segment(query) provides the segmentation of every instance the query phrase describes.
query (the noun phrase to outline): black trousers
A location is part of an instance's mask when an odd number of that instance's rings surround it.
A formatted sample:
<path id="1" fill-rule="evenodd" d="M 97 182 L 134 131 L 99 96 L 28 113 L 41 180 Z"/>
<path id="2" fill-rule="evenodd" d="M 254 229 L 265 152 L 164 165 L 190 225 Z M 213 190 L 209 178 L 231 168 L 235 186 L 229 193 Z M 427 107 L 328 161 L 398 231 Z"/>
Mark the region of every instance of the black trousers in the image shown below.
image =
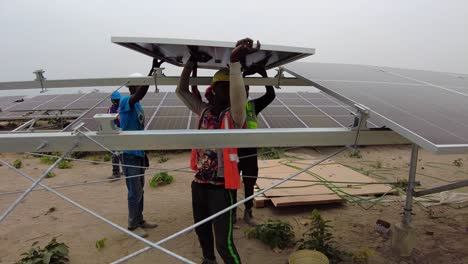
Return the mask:
<path id="1" fill-rule="evenodd" d="M 256 183 L 258 175 L 258 165 L 257 156 L 250 156 L 243 158 L 239 155 L 240 159 L 238 165 L 239 172 L 244 176 L 249 176 L 243 178 L 245 197 L 248 197 L 254 194 L 254 187 Z M 247 210 L 251 210 L 253 206 L 253 200 L 248 200 L 250 201 L 245 202 L 245 207 Z M 237 190 L 233 190 L 233 194 L 234 202 L 235 204 L 237 201 Z"/>
<path id="2" fill-rule="evenodd" d="M 214 244 L 216 239 L 216 248 L 219 254 L 225 263 L 232 263 L 236 264 L 241 263 L 239 255 L 233 241 L 232 211 L 229 211 L 206 223 L 196 228 L 195 229 L 205 259 L 215 260 Z M 212 215 L 233 204 L 233 200 L 231 192 L 222 186 L 217 186 L 209 184 L 203 184 L 192 182 L 192 205 L 194 221 L 196 223 Z M 213 228 L 214 230 L 215 241 L 213 235 Z"/>
<path id="3" fill-rule="evenodd" d="M 118 154 L 114 154 L 113 156 L 112 154 L 112 161 L 113 165 L 112 167 L 113 175 L 116 176 L 120 176 L 120 161 L 122 157 Z"/>

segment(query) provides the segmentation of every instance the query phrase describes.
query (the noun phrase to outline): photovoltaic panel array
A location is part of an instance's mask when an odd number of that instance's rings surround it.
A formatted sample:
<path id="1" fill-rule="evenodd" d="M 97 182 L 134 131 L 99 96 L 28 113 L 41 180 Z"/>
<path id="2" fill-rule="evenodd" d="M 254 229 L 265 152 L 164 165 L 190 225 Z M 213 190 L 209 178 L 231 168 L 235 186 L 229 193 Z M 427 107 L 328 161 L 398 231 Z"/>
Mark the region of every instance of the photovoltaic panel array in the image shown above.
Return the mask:
<path id="1" fill-rule="evenodd" d="M 314 86 L 331 95 L 349 104 L 359 103 L 369 108 L 371 120 L 388 127 L 422 147 L 437 153 L 468 153 L 468 80 L 466 75 L 453 73 L 446 73 L 371 66 L 296 62 L 284 66 L 285 70 L 297 77 L 307 80 Z"/>
<path id="2" fill-rule="evenodd" d="M 352 114 L 354 112 L 353 108 L 323 93 L 310 93 L 306 92 L 290 93 L 277 93 L 277 97 L 267 108 L 263 110 L 259 116 L 258 122 L 259 128 L 305 128 L 309 127 L 313 128 L 324 127 L 348 127 L 352 125 L 354 118 Z M 183 129 L 196 129 L 198 124 L 198 116 L 190 111 L 177 97 L 174 92 L 162 92 L 160 93 L 148 93 L 141 103 L 145 112 L 145 129 L 152 130 Z M 100 104 L 94 109 L 80 117 L 79 122 L 84 122 L 86 127 L 91 130 L 97 130 L 98 124 L 92 117 L 98 113 L 105 113 L 112 102 L 106 100 Z M 261 93 L 251 93 L 249 98 L 254 99 L 264 95 Z M 381 125 L 374 123 L 370 120 L 367 126 L 371 128 L 380 127 Z M 64 130 L 71 131 L 71 126 Z"/>

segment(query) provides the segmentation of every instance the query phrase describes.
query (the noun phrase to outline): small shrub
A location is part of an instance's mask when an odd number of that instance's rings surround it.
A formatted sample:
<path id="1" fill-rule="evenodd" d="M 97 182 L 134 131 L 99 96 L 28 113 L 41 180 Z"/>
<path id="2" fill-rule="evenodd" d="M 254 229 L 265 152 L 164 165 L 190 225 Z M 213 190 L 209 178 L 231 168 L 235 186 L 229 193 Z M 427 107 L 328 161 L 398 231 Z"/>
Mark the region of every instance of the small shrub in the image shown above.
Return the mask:
<path id="1" fill-rule="evenodd" d="M 455 166 L 458 167 L 462 167 L 463 165 L 463 160 L 460 158 L 459 158 L 455 160 L 451 163 Z"/>
<path id="2" fill-rule="evenodd" d="M 48 172 L 50 173 L 46 173 L 48 174 L 44 177 L 48 178 L 52 178 L 56 176 L 57 175 L 53 172 Z"/>
<path id="3" fill-rule="evenodd" d="M 21 254 L 22 257 L 23 258 L 16 262 L 16 264 L 62 264 L 70 262 L 68 258 L 69 252 L 69 247 L 64 243 L 60 243 L 56 241 L 56 238 L 53 238 L 42 250 L 39 246 L 35 247 L 38 243 L 37 241 L 33 243 L 30 249 L 26 252 Z"/>
<path id="4" fill-rule="evenodd" d="M 74 166 L 73 165 L 69 160 L 61 160 L 63 161 L 59 162 L 58 167 L 57 165 L 58 169 L 70 169 Z"/>
<path id="5" fill-rule="evenodd" d="M 168 161 L 169 159 L 167 156 L 163 155 L 159 157 L 158 160 L 159 163 L 164 163 Z"/>
<path id="6" fill-rule="evenodd" d="M 22 161 L 20 160 L 15 160 L 12 165 L 14 168 L 19 169 L 23 167 Z"/>
<path id="7" fill-rule="evenodd" d="M 97 240 L 95 244 L 96 249 L 99 250 L 100 250 L 105 247 L 105 243 L 107 239 L 106 238 L 102 238 L 104 239 Z"/>
<path id="8" fill-rule="evenodd" d="M 362 158 L 362 154 L 361 154 L 360 150 L 353 150 L 349 152 L 348 155 L 349 157 L 354 158 L 358 158 L 358 159 Z"/>
<path id="9" fill-rule="evenodd" d="M 72 158 L 77 159 L 81 159 L 85 157 L 90 154 L 89 152 L 81 151 L 76 151 L 71 153 L 68 155 Z"/>
<path id="10" fill-rule="evenodd" d="M 110 162 L 112 159 L 112 154 L 110 153 L 106 153 L 103 158 L 103 161 L 106 162 Z"/>
<path id="11" fill-rule="evenodd" d="M 369 258 L 374 255 L 375 255 L 375 251 L 371 249 L 367 248 L 365 248 L 361 251 L 353 253 L 351 258 L 352 258 L 353 263 L 360 264 L 368 264 L 369 262 Z"/>
<path id="12" fill-rule="evenodd" d="M 92 156 L 88 158 L 90 159 L 88 160 L 93 161 L 92 164 L 96 165 L 100 163 L 97 163 L 101 161 L 99 157 L 97 156 Z"/>
<path id="13" fill-rule="evenodd" d="M 283 155 L 283 150 L 279 148 L 267 147 L 263 148 L 262 147 L 259 151 L 262 158 L 263 159 L 267 160 L 276 159 L 280 159 Z"/>
<path id="14" fill-rule="evenodd" d="M 295 245 L 295 235 L 292 227 L 289 223 L 278 220 L 267 220 L 265 223 L 256 225 L 256 226 L 247 230 L 246 234 L 249 239 L 254 238 L 259 240 L 268 245 L 272 249 L 276 248 L 283 249 L 290 247 Z"/>
<path id="15" fill-rule="evenodd" d="M 41 157 L 40 158 L 40 162 L 44 164 L 49 165 L 53 164 L 58 158 L 55 157 L 43 156 Z"/>
<path id="16" fill-rule="evenodd" d="M 154 188 L 158 186 L 167 185 L 172 183 L 174 179 L 174 177 L 166 172 L 161 172 L 154 174 L 154 175 L 150 181 L 149 183 L 150 187 Z"/>
<path id="17" fill-rule="evenodd" d="M 315 208 L 312 212 L 311 222 L 308 229 L 303 235 L 303 239 L 298 242 L 300 242 L 299 249 L 308 249 L 320 251 L 324 254 L 330 259 L 330 263 L 338 263 L 344 258 L 349 256 L 349 253 L 340 250 L 334 246 L 334 238 L 332 232 L 332 228 L 330 225 L 331 221 L 323 219 L 318 211 Z"/>

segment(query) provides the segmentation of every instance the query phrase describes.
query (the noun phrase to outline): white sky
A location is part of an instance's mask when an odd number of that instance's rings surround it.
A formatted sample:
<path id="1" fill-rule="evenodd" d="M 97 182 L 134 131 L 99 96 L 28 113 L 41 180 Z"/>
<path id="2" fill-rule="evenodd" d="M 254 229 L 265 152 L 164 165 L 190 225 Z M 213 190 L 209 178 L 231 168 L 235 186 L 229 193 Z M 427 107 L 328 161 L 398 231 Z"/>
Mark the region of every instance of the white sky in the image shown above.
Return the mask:
<path id="1" fill-rule="evenodd" d="M 46 72 L 46 77 L 50 79 L 103 77 L 122 77 L 134 72 L 146 73 L 152 60 L 148 57 L 111 43 L 110 36 L 186 38 L 233 41 L 247 36 L 269 44 L 301 46 L 316 48 L 316 54 L 306 61 L 377 65 L 451 72 L 468 73 L 468 1 L 383 0 L 353 1 L 346 0 L 308 1 L 253 1 L 180 1 L 176 0 L 120 1 L 84 0 L 46 1 L 0 0 L 0 81 L 17 81 L 34 79 L 33 70 L 43 68 Z M 176 75 L 180 70 L 169 69 L 167 73 Z"/>

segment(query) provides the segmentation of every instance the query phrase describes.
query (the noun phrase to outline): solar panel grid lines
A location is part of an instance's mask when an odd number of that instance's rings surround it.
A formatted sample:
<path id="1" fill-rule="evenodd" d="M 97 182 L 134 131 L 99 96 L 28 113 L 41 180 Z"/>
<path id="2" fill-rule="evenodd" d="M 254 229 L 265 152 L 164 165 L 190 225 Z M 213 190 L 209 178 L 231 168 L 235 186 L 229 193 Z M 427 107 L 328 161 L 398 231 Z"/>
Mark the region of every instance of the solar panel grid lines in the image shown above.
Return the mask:
<path id="1" fill-rule="evenodd" d="M 310 127 L 302 120 L 287 106 L 281 99 L 277 98 L 290 113 L 297 119 L 307 128 Z"/>
<path id="2" fill-rule="evenodd" d="M 287 71 L 300 78 L 305 78 L 316 84 L 318 88 L 339 98 L 344 98 L 346 102 L 363 104 L 371 110 L 369 124 L 370 126 L 385 125 L 419 145 L 436 153 L 461 153 L 468 152 L 468 89 L 468 81 L 464 78 L 459 78 L 460 74 L 452 74 L 415 70 L 353 65 L 346 66 L 329 64 L 325 65 L 316 63 L 293 63 L 285 66 Z M 347 68 L 347 73 L 343 73 L 343 67 Z M 350 82 L 358 79 L 363 82 Z"/>
<path id="3" fill-rule="evenodd" d="M 162 94 L 162 98 L 153 115 L 151 115 L 151 117 L 147 123 L 145 127 L 145 129 L 149 129 L 148 128 L 151 124 L 159 109 L 167 97 L 169 93 L 165 92 L 167 93 Z"/>
<path id="4" fill-rule="evenodd" d="M 317 107 L 318 110 L 334 121 L 339 125 L 343 127 L 345 127 L 345 126 L 329 115 L 325 112 L 319 108 Z M 310 100 L 303 97 L 302 98 L 308 102 L 312 105 L 314 104 L 310 101 Z"/>

